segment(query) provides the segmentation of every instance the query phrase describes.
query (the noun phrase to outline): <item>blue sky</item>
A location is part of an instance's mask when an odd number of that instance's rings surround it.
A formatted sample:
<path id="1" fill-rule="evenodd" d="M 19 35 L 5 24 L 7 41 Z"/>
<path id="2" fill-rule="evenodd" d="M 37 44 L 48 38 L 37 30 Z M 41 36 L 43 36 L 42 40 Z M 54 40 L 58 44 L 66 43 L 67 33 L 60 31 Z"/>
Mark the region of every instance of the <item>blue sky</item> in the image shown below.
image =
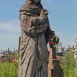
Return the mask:
<path id="1" fill-rule="evenodd" d="M 49 13 L 49 15 L 48 15 L 51 28 L 53 30 L 57 33 L 55 34 L 58 35 L 60 39 L 60 43 L 61 41 L 65 47 L 66 46 L 70 44 L 71 45 L 75 44 L 74 43 L 74 38 L 77 34 L 77 0 L 42 0 L 43 7 L 47 9 Z M 0 0 L 0 49 L 7 50 L 8 46 L 12 51 L 15 47 L 16 50 L 18 47 L 18 40 L 20 35 L 21 29 L 20 31 L 19 16 L 19 10 L 22 5 L 25 1 L 26 0 Z"/>

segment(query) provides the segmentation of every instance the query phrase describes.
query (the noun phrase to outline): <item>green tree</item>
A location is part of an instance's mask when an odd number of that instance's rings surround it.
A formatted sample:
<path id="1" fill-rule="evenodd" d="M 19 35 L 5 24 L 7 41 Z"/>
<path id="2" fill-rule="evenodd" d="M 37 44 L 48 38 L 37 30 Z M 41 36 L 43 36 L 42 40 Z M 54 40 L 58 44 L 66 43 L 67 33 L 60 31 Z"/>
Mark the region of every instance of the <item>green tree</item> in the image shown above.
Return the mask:
<path id="1" fill-rule="evenodd" d="M 61 64 L 64 71 L 64 77 L 75 77 L 75 60 L 73 54 L 73 50 L 68 51 L 65 55 L 64 53 L 64 56 L 62 58 L 62 64 Z"/>

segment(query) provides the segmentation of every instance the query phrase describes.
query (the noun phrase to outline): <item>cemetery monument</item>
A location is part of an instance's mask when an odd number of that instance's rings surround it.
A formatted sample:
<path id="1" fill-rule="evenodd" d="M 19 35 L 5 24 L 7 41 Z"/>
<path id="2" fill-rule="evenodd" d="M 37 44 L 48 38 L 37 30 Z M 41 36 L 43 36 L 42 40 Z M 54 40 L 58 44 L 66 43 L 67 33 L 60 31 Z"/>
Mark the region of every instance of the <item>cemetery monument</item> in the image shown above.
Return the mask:
<path id="1" fill-rule="evenodd" d="M 21 32 L 20 47 L 20 51 L 19 66 L 18 77 L 48 77 L 48 53 L 47 44 L 49 40 L 49 35 L 51 30 L 50 29 L 48 17 L 48 11 L 45 9 L 43 7 L 41 3 L 41 0 L 26 0 L 26 1 L 23 5 L 20 10 L 20 18 Z"/>

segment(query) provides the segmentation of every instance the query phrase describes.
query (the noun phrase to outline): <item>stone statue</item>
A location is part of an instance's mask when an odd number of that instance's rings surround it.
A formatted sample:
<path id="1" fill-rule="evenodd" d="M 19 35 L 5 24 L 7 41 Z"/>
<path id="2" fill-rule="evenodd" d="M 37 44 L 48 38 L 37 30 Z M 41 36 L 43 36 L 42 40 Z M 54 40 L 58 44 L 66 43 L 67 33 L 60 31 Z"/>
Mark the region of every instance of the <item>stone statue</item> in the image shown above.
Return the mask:
<path id="1" fill-rule="evenodd" d="M 21 32 L 20 48 L 19 68 L 18 77 L 48 77 L 48 53 L 47 44 L 49 37 L 49 35 L 48 35 L 50 31 L 49 23 L 48 18 L 48 13 L 46 9 L 43 9 L 43 6 L 41 4 L 41 0 L 26 0 L 26 1 L 22 7 L 21 6 L 20 12 L 20 16 Z"/>

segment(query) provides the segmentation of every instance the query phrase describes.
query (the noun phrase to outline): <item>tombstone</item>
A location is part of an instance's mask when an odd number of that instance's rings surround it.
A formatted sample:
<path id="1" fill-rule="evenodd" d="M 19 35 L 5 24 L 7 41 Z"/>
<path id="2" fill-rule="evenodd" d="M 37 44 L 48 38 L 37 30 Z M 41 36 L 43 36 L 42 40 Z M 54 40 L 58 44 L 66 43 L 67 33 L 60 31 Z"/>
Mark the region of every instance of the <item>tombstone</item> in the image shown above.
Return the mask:
<path id="1" fill-rule="evenodd" d="M 20 55 L 19 62 L 19 66 L 18 77 L 48 77 L 48 53 L 47 44 L 49 37 L 48 35 L 50 30 L 49 22 L 48 18 L 47 14 L 48 16 L 48 11 L 45 9 L 43 7 L 41 3 L 41 0 L 26 0 L 26 1 L 23 5 L 20 10 L 20 17 L 21 33 L 20 46 L 19 48 L 20 52 L 19 50 Z"/>

